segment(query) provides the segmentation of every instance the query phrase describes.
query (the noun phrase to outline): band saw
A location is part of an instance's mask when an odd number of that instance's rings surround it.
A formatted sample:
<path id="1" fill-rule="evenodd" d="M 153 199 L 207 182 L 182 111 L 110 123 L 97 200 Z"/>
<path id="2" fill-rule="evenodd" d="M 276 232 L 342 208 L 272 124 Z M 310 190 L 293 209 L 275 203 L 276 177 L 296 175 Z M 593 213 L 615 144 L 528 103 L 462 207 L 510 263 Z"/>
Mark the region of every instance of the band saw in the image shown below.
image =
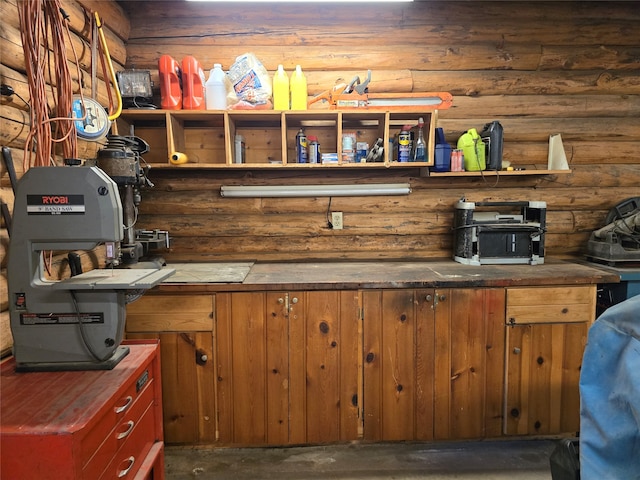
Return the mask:
<path id="1" fill-rule="evenodd" d="M 128 347 L 121 345 L 124 332 L 127 295 L 152 288 L 174 273 L 174 269 L 143 263 L 139 268 L 116 268 L 124 235 L 123 209 L 117 183 L 101 169 L 95 166 L 69 166 L 65 167 L 36 167 L 28 170 L 18 184 L 15 197 L 12 232 L 8 257 L 8 278 L 11 328 L 14 340 L 14 354 L 18 371 L 112 369 L 128 352 Z M 105 244 L 108 268 L 97 269 L 62 280 L 46 279 L 43 252 L 92 250 L 100 244 Z"/>

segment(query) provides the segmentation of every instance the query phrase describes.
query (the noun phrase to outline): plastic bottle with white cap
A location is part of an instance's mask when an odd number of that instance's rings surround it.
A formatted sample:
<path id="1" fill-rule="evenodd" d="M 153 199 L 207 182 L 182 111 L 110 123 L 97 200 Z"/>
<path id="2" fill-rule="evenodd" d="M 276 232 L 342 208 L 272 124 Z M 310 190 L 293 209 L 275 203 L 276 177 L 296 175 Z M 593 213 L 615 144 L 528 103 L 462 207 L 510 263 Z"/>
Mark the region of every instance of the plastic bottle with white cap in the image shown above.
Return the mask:
<path id="1" fill-rule="evenodd" d="M 226 88 L 225 81 L 225 74 L 220 63 L 215 63 L 213 69 L 211 69 L 209 77 L 205 85 L 205 90 L 206 110 L 225 110 L 227 107 Z"/>

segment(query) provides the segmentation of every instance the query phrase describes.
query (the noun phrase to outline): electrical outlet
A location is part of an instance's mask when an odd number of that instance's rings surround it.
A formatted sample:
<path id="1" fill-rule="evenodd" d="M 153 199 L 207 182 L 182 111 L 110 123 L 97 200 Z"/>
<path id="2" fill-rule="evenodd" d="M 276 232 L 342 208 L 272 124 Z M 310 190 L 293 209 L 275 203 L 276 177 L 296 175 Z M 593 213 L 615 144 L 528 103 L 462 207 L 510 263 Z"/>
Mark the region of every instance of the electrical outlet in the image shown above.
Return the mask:
<path id="1" fill-rule="evenodd" d="M 332 221 L 333 229 L 334 229 L 338 230 L 343 229 L 343 213 L 341 212 L 332 212 Z"/>

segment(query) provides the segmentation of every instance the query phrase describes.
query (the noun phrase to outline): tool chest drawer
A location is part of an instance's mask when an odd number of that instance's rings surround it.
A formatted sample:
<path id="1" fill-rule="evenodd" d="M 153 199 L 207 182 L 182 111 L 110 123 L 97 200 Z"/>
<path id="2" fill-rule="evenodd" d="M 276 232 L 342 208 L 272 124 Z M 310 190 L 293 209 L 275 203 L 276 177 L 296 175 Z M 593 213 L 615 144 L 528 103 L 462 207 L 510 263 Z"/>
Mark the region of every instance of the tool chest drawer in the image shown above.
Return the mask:
<path id="1" fill-rule="evenodd" d="M 95 371 L 16 373 L 13 357 L 0 364 L 1 399 L 0 444 L 2 455 L 0 468 L 4 478 L 30 478 L 63 480 L 132 478 L 144 467 L 153 470 L 152 479 L 164 479 L 162 415 L 160 371 L 158 341 L 129 342 L 130 353 L 112 370 Z"/>
<path id="2" fill-rule="evenodd" d="M 592 322 L 595 316 L 596 285 L 584 285 L 586 286 L 518 288 L 507 288 L 506 307 L 506 320 L 508 324 L 557 323 Z"/>

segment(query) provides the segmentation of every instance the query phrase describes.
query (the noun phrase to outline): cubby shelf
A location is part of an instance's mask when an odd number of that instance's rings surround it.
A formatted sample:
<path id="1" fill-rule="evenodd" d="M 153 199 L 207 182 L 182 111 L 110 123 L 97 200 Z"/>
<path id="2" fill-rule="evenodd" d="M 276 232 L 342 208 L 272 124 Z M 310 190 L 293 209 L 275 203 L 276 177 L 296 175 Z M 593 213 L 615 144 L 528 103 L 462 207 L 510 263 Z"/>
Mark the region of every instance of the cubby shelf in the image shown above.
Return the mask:
<path id="1" fill-rule="evenodd" d="M 435 128 L 439 111 L 416 108 L 416 111 L 371 111 L 367 109 L 286 111 L 262 110 L 199 111 L 189 110 L 124 110 L 117 123 L 118 131 L 121 135 L 134 134 L 142 138 L 151 146 L 150 151 L 144 155 L 145 161 L 154 168 L 255 170 L 260 169 L 395 169 L 420 168 L 420 175 L 427 175 L 427 168 L 433 166 L 435 142 Z M 340 153 L 343 134 L 355 131 L 357 142 L 365 142 L 371 147 L 381 137 L 385 146 L 406 125 L 416 125 L 421 116 L 425 122 L 424 132 L 427 143 L 428 162 L 393 162 L 388 149 L 384 149 L 383 160 L 378 162 L 343 162 L 339 155 L 339 163 L 296 163 L 296 134 L 302 127 L 307 135 L 316 135 L 319 139 L 322 151 Z M 569 174 L 572 170 L 528 170 L 468 172 L 428 172 L 430 177 L 520 176 Z M 235 135 L 243 136 L 245 145 L 245 162 L 235 163 Z M 175 165 L 168 160 L 174 152 L 184 153 L 188 159 L 187 163 Z"/>

